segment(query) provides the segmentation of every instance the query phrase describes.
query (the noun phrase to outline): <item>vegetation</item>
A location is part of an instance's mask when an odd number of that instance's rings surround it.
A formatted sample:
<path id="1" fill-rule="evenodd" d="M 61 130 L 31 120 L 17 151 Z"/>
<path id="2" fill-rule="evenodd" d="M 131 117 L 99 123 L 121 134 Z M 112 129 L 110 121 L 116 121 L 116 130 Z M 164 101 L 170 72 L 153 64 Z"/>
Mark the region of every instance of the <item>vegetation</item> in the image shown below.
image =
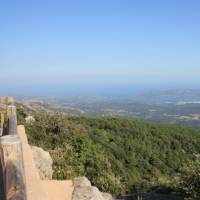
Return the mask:
<path id="1" fill-rule="evenodd" d="M 71 117 L 58 113 L 53 113 L 39 112 L 34 114 L 35 122 L 26 126 L 29 142 L 33 145 L 37 145 L 47 150 L 51 153 L 54 163 L 54 178 L 61 179 L 67 179 L 82 175 L 87 176 L 91 182 L 104 191 L 108 191 L 114 194 L 130 193 L 136 191 L 161 190 L 173 190 L 178 187 L 179 179 L 183 166 L 195 159 L 200 153 L 200 130 L 180 127 L 173 125 L 161 125 L 120 118 L 97 118 Z M 20 111 L 19 121 L 24 122 L 23 118 L 24 114 Z"/>
<path id="2" fill-rule="evenodd" d="M 190 165 L 186 167 L 182 174 L 181 184 L 181 188 L 185 194 L 185 200 L 199 200 L 200 198 L 200 165 L 200 161 L 198 157 L 197 160 L 198 161 L 192 162 L 191 161 Z"/>

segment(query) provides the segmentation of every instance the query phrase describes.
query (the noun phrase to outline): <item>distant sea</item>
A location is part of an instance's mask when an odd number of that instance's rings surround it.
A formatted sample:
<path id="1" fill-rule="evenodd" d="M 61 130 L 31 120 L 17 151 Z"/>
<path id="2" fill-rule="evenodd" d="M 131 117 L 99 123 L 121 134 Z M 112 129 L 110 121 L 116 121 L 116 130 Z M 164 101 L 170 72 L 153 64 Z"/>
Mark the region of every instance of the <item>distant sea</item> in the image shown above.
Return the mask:
<path id="1" fill-rule="evenodd" d="M 165 90 L 186 89 L 200 89 L 200 85 L 196 84 L 174 83 L 169 83 L 139 84 L 104 84 L 78 85 L 74 84 L 56 85 L 27 85 L 25 82 L 24 85 L 16 85 L 0 87 L 0 96 L 6 95 L 10 95 L 19 98 L 46 98 L 50 97 L 77 96 L 95 96 L 122 99 L 133 98 L 138 95 L 147 92 L 152 92 Z"/>

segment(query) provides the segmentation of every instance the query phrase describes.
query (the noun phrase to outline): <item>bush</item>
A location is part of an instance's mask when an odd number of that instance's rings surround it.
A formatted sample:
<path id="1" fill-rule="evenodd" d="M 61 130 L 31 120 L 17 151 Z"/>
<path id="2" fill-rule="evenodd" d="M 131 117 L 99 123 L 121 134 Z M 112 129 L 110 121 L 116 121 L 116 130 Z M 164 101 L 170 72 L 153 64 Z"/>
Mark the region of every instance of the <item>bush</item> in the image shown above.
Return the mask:
<path id="1" fill-rule="evenodd" d="M 115 194 L 131 193 L 135 191 L 139 188 L 143 191 L 154 189 L 158 190 L 166 187 L 169 192 L 174 186 L 174 177 L 181 173 L 181 167 L 189 160 L 194 160 L 194 154 L 200 154 L 200 130 L 167 125 L 159 125 L 132 120 L 119 118 L 96 118 L 74 117 L 68 117 L 59 113 L 53 113 L 39 112 L 34 114 L 35 122 L 31 125 L 26 125 L 26 129 L 28 137 L 30 143 L 41 147 L 50 152 L 54 162 L 54 178 L 61 179 L 70 179 L 77 176 L 87 176 L 91 181 L 95 185 L 103 191 Z M 195 196 L 200 195 L 197 191 L 199 185 L 195 170 L 190 177 L 184 177 L 185 183 L 192 183 L 184 186 L 186 194 Z M 195 180 L 191 176 L 196 175 Z"/>
<path id="2" fill-rule="evenodd" d="M 183 190 L 185 198 L 183 199 L 188 200 L 199 200 L 200 198 L 200 162 L 198 161 L 194 162 L 196 163 L 193 162 L 186 168 L 182 174 L 181 189 Z"/>

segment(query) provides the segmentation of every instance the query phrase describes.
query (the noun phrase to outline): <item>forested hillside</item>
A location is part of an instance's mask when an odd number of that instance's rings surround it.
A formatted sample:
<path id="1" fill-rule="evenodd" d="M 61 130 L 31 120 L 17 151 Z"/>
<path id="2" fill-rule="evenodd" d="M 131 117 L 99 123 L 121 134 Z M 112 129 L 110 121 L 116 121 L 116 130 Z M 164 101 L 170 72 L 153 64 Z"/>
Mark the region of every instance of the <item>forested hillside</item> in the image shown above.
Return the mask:
<path id="1" fill-rule="evenodd" d="M 63 179 L 67 179 L 82 175 L 87 176 L 91 181 L 94 184 L 104 191 L 108 191 L 114 194 L 130 193 L 138 190 L 143 191 L 159 189 L 170 189 L 174 190 L 178 188 L 179 178 L 185 165 L 196 160 L 200 154 L 200 130 L 167 125 L 162 125 L 147 123 L 139 121 L 120 118 L 97 118 L 71 117 L 58 113 L 38 112 L 34 114 L 35 122 L 26 126 L 29 142 L 34 145 L 40 146 L 51 153 L 54 163 L 54 178 Z M 25 123 L 24 119 L 25 115 L 22 110 L 18 110 L 18 119 L 21 123 Z"/>

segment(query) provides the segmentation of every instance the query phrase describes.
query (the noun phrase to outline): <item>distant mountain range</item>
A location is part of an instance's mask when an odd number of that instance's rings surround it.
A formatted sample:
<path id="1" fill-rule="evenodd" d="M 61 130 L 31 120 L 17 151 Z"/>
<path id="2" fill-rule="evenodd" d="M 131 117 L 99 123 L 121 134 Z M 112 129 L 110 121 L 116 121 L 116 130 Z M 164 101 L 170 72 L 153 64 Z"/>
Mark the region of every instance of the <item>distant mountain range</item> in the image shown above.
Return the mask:
<path id="1" fill-rule="evenodd" d="M 171 102 L 175 103 L 179 101 L 198 101 L 200 98 L 200 90 L 188 89 L 187 90 L 179 89 L 180 90 L 176 89 L 178 90 L 173 90 L 155 91 L 147 92 L 139 94 L 136 98 L 139 100 L 147 101 L 164 103 L 167 102 Z"/>
<path id="2" fill-rule="evenodd" d="M 156 91 L 143 93 L 142 95 L 150 96 L 154 95 L 155 96 L 198 96 L 199 98 L 200 94 L 200 90 L 189 89 L 185 90 L 181 89 L 178 90 L 177 88 L 176 90 L 172 90 Z"/>

